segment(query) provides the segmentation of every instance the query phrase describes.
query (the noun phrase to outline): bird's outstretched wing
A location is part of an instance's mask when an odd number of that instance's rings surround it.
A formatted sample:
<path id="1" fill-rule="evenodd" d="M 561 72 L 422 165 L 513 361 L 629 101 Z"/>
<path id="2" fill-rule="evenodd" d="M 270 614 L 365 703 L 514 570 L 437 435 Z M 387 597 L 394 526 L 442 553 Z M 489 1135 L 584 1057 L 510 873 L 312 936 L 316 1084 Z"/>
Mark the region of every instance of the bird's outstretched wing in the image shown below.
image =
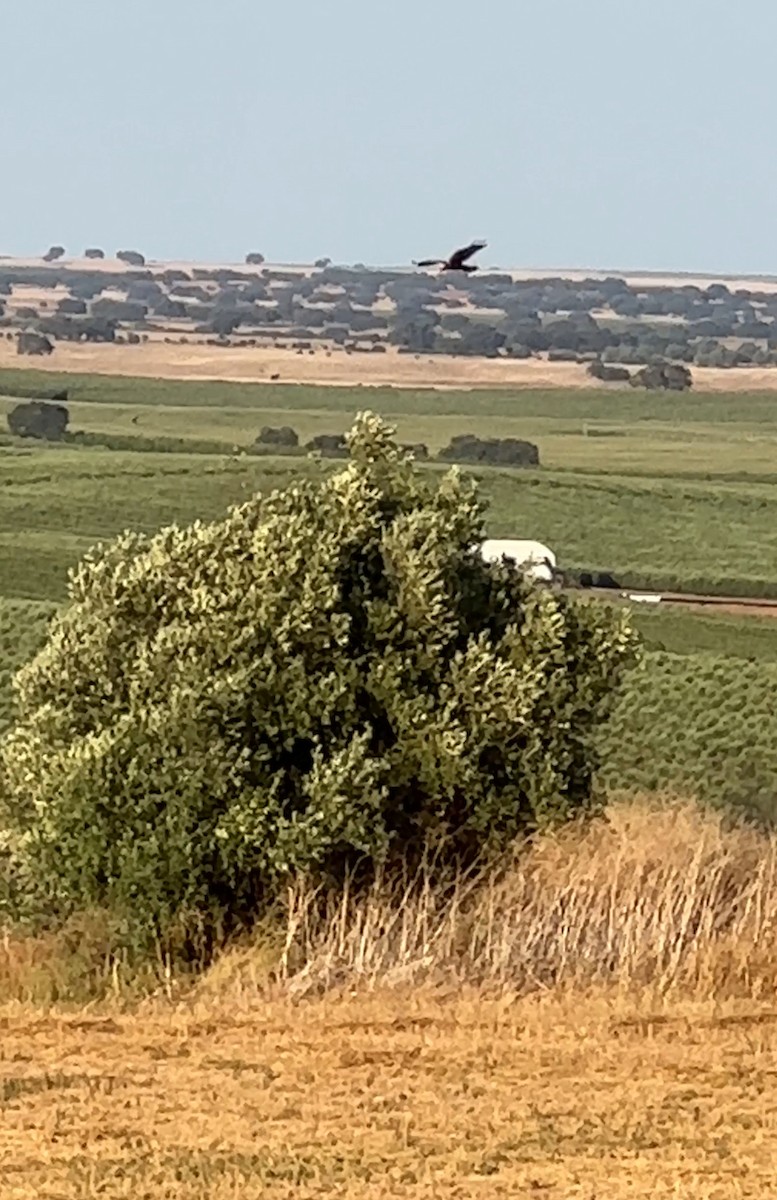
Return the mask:
<path id="1" fill-rule="evenodd" d="M 413 261 L 413 266 L 423 267 L 437 265 L 445 265 L 445 260 L 434 259 L 436 260 L 427 260 Z"/>
<path id="2" fill-rule="evenodd" d="M 449 264 L 452 269 L 460 268 L 465 262 L 477 252 L 482 249 L 488 244 L 484 241 L 480 240 L 474 242 L 463 248 L 459 249 L 450 257 Z"/>

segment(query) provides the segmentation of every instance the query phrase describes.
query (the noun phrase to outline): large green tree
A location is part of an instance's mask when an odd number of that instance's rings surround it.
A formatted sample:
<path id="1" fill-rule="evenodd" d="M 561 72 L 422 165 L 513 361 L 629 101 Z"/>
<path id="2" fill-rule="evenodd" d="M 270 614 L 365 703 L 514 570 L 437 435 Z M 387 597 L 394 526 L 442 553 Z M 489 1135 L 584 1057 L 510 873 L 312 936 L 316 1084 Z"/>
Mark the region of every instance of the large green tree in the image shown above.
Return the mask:
<path id="1" fill-rule="evenodd" d="M 479 551 L 483 513 L 475 487 L 454 470 L 440 477 L 413 466 L 380 418 L 364 413 L 349 434 L 350 461 L 336 472 L 246 501 L 217 522 L 165 529 L 152 537 L 130 532 L 88 555 L 71 576 L 69 605 L 54 622 L 46 646 L 16 677 L 19 720 L 2 747 L 5 811 L 16 891 L 35 911 L 63 915 L 81 908 L 104 906 L 147 934 L 192 922 L 250 922 L 296 871 L 342 879 L 344 871 L 417 858 L 432 841 L 442 861 L 469 861 L 541 826 L 593 808 L 594 736 L 634 645 L 624 616 L 529 585 L 513 565 L 484 563 Z"/>

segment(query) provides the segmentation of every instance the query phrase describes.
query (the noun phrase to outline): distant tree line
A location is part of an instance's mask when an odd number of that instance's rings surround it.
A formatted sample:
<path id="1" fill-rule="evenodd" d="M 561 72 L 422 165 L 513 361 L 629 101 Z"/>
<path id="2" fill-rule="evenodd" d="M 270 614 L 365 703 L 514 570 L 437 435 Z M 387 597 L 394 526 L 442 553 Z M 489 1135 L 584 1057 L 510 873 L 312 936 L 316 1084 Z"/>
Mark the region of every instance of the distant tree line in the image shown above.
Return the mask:
<path id="1" fill-rule="evenodd" d="M 67 287 L 69 294 L 50 315 L 29 307 L 15 313 L 10 305 L 0 310 L 0 323 L 7 328 L 22 321 L 49 337 L 109 340 L 123 327 L 168 331 L 170 322 L 187 322 L 193 334 L 223 342 L 263 333 L 267 338 L 381 350 L 392 344 L 404 353 L 522 358 L 546 356 L 553 361 L 596 363 L 616 370 L 670 363 L 701 367 L 766 366 L 777 364 L 777 294 L 755 288 L 734 291 L 723 285 L 630 286 L 620 277 L 574 281 L 557 278 L 518 281 L 498 272 L 452 281 L 448 276 L 336 266 L 323 257 L 310 274 L 267 267 L 259 251 L 246 256 L 259 272 L 232 267 L 150 270 L 138 250 L 117 253 L 130 269 L 122 272 L 67 268 L 56 264 L 65 248 L 53 245 L 44 257 L 49 266 L 23 267 L 0 263 L 0 296 L 9 296 L 16 287 Z M 85 252 L 88 257 L 103 257 L 103 251 L 93 247 Z"/>

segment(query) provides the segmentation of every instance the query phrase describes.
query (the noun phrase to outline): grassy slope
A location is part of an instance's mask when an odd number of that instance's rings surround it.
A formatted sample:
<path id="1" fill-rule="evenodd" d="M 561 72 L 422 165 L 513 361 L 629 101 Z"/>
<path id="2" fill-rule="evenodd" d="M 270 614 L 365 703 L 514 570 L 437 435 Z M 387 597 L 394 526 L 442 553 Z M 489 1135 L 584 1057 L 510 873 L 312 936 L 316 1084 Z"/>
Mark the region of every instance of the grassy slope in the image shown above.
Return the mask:
<path id="1" fill-rule="evenodd" d="M 535 536 L 553 547 L 563 565 L 611 570 L 624 585 L 777 596 L 777 491 L 766 483 L 657 480 L 548 471 L 532 472 L 487 469 L 477 472 L 490 505 L 486 527 L 493 536 Z M 215 517 L 254 490 L 282 486 L 293 478 L 322 469 L 303 458 L 230 458 L 225 455 L 135 453 L 90 448 L 0 448 L 0 594 L 39 599 L 60 599 L 66 571 L 92 542 L 116 534 L 129 525 L 151 531 L 168 522 Z"/>
<path id="2" fill-rule="evenodd" d="M 48 621 L 55 610 L 54 606 L 46 602 L 22 601 L 5 598 L 0 600 L 0 732 L 11 722 L 13 710 L 11 681 L 14 671 L 33 656 L 43 642 Z"/>
<path id="3" fill-rule="evenodd" d="M 720 657 L 757 660 L 761 662 L 777 662 L 777 620 L 765 617 L 742 617 L 714 612 L 702 613 L 677 607 L 650 608 L 634 604 L 632 608 L 632 623 L 640 633 L 647 648 L 652 651 L 664 651 L 683 656 L 704 653 Z"/>
<path id="4" fill-rule="evenodd" d="M 777 412 L 772 395 L 657 396 L 626 391 L 495 390 L 449 391 L 164 381 L 111 377 L 63 377 L 39 370 L 0 371 L 0 392 L 49 393 L 62 383 L 69 388 L 72 427 L 115 439 L 138 438 L 137 450 L 170 449 L 175 438 L 197 450 L 222 448 L 225 456 L 120 452 L 26 451 L 24 460 L 7 453 L 0 458 L 0 593 L 43 598 L 62 594 L 57 580 L 94 537 L 111 536 L 126 523 L 151 527 L 168 520 L 216 514 L 248 491 L 311 469 L 302 459 L 226 462 L 236 447 L 249 447 L 263 424 L 293 423 L 303 440 L 319 432 L 345 430 L 357 409 L 371 406 L 395 421 L 402 440 L 427 442 L 434 451 L 465 430 L 537 440 L 544 466 L 539 472 L 483 471 L 484 490 L 492 502 L 488 530 L 495 535 L 536 536 L 552 545 L 564 565 L 610 570 L 626 584 L 777 595 Z M 17 578 L 19 534 L 32 533 L 28 560 Z M 147 476 L 142 495 L 137 495 L 136 473 Z M 0 411 L 16 402 L 0 399 Z"/>
<path id="5" fill-rule="evenodd" d="M 777 815 L 777 712 L 773 701 L 777 687 L 777 664 L 774 660 L 753 662 L 737 657 L 723 657 L 703 652 L 683 655 L 655 652 L 648 656 L 644 668 L 631 674 L 604 736 L 602 782 L 611 788 L 644 791 L 671 789 L 700 796 L 707 800 L 744 807 L 773 821 Z"/>
<path id="6" fill-rule="evenodd" d="M 301 432 L 345 428 L 354 410 L 367 404 L 397 418 L 402 437 L 424 437 L 439 444 L 462 429 L 530 436 L 536 427 L 558 450 L 558 470 L 479 472 L 489 502 L 488 529 L 493 535 L 530 534 L 550 543 L 564 564 L 611 569 L 624 583 L 777 594 L 777 494 L 764 477 L 762 456 L 777 446 L 777 417 L 772 396 L 657 397 L 618 392 L 448 392 L 199 383 L 72 377 L 65 380 L 78 413 L 94 414 L 89 428 L 146 435 L 209 438 L 237 418 L 254 431 L 266 419 L 295 423 Z M 0 449 L 0 595 L 18 599 L 0 609 L 0 660 L 6 664 L 0 694 L 7 697 L 7 670 L 29 654 L 51 604 L 64 596 L 66 571 L 90 545 L 129 526 L 151 531 L 168 522 L 215 517 L 257 488 L 271 488 L 322 469 L 306 460 L 23 446 Z M 768 703 L 777 657 L 777 623 L 639 610 L 635 618 L 649 648 L 671 653 L 649 657 L 646 674 L 634 677 L 618 708 L 607 747 L 606 781 L 619 786 L 693 785 L 713 795 L 762 804 L 777 784 L 770 746 L 777 738 Z M 0 390 L 50 391 L 60 381 L 41 372 L 0 372 Z M 582 445 L 588 457 L 583 469 L 570 469 Z M 592 422 L 600 436 L 582 436 L 583 425 Z M 623 472 L 625 445 L 636 460 Z M 722 444 L 729 447 L 729 460 L 714 459 Z"/>

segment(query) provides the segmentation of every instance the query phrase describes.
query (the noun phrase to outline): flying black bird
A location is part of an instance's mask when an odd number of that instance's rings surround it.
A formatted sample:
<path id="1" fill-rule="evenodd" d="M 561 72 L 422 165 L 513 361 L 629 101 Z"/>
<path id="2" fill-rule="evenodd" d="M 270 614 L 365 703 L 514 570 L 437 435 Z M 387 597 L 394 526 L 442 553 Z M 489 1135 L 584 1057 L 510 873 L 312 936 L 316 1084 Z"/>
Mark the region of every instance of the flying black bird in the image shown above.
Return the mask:
<path id="1" fill-rule="evenodd" d="M 443 270 L 462 271 L 468 273 L 474 272 L 478 269 L 476 265 L 466 262 L 470 257 L 487 245 L 486 241 L 476 241 L 465 247 L 457 250 L 446 260 L 421 260 L 412 264 L 421 267 L 439 265 Z"/>

